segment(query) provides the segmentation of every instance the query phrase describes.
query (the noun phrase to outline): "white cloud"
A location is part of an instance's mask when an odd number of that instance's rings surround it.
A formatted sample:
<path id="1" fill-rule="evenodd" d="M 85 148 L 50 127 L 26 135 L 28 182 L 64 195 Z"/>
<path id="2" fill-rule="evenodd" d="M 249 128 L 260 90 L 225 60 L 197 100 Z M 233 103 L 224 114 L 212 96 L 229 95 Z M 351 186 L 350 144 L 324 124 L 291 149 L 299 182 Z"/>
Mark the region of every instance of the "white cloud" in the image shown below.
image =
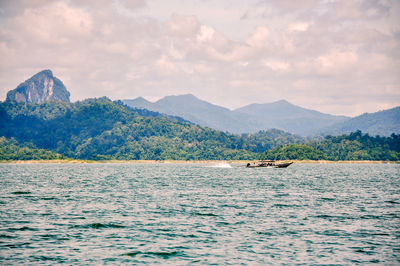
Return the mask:
<path id="1" fill-rule="evenodd" d="M 200 42 L 206 42 L 212 40 L 214 36 L 215 30 L 212 28 L 201 24 L 200 31 L 197 35 L 197 40 Z"/>
<path id="2" fill-rule="evenodd" d="M 174 36 L 186 38 L 190 38 L 196 35 L 200 27 L 200 25 L 198 21 L 195 16 L 186 16 L 182 15 L 174 14 L 171 19 L 171 20 L 167 22 L 168 33 L 172 36 Z"/>
<path id="3" fill-rule="evenodd" d="M 283 61 L 265 60 L 261 63 L 267 67 L 274 71 L 276 71 L 285 72 L 290 71 L 291 67 L 289 63 Z"/>
<path id="4" fill-rule="evenodd" d="M 159 75 L 169 75 L 177 73 L 179 70 L 179 68 L 170 60 L 165 56 L 160 57 L 155 63 L 155 66 Z"/>
<path id="5" fill-rule="evenodd" d="M 309 23 L 305 22 L 296 22 L 289 25 L 289 30 L 292 31 L 301 31 L 299 32 L 307 31 L 308 27 L 310 26 Z"/>
<path id="6" fill-rule="evenodd" d="M 201 75 L 210 75 L 218 73 L 217 68 L 213 65 L 209 63 L 208 64 L 204 63 L 197 63 L 199 64 L 195 64 L 194 67 L 195 72 L 199 73 Z"/>
<path id="7" fill-rule="evenodd" d="M 338 72 L 345 72 L 354 67 L 358 59 L 357 55 L 353 52 L 349 51 L 333 51 L 329 53 L 330 54 L 319 56 L 316 60 L 317 65 L 318 63 L 317 69 L 320 69 L 322 73 L 329 74 L 329 73 L 334 74 Z"/>
<path id="8" fill-rule="evenodd" d="M 317 0 L 295 1 L 284 0 L 264 1 L 255 0 L 233 1 L 173 0 L 169 1 L 121 0 L 59 0 L 55 1 L 39 0 L 5 0 L 0 3 L 2 15 L 0 27 L 0 97 L 5 98 L 6 92 L 40 70 L 50 68 L 57 76 L 66 78 L 65 82 L 73 100 L 107 95 L 112 98 L 131 98 L 145 95 L 156 98 L 171 94 L 192 93 L 202 98 L 227 107 L 239 107 L 252 102 L 268 102 L 285 98 L 294 103 L 326 112 L 341 114 L 354 114 L 358 112 L 375 111 L 377 107 L 400 105 L 400 59 L 399 16 L 400 4 L 396 1 L 323 1 Z"/>
<path id="9" fill-rule="evenodd" d="M 247 44 L 248 44 L 251 46 L 258 47 L 262 47 L 268 45 L 268 38 L 270 34 L 270 32 L 267 27 L 262 26 L 258 26 L 255 31 L 247 40 Z"/>
<path id="10" fill-rule="evenodd" d="M 103 51 L 110 54 L 120 54 L 124 55 L 128 53 L 129 53 L 129 49 L 127 45 L 125 43 L 119 42 L 113 42 L 109 43 L 101 42 L 97 42 L 99 43 L 95 43 L 94 46 Z"/>
<path id="11" fill-rule="evenodd" d="M 13 66 L 15 62 L 14 63 L 12 59 L 14 58 L 15 54 L 15 49 L 14 49 L 11 47 L 5 42 L 0 42 L 0 58 L 2 58 L 2 60 L 0 60 L 0 65 L 4 67 L 5 68 L 11 66 Z"/>
<path id="12" fill-rule="evenodd" d="M 146 1 L 144 0 L 119 0 L 123 6 L 127 7 L 125 8 L 133 9 L 142 8 L 146 6 Z"/>
<path id="13" fill-rule="evenodd" d="M 51 44 L 65 44 L 73 38 L 78 38 L 90 35 L 93 25 L 91 15 L 80 9 L 69 7 L 65 2 L 53 2 L 53 3 L 36 9 L 32 8 L 25 9 L 22 15 L 16 17 L 12 26 L 21 31 L 12 33 L 9 34 L 18 34 L 20 38 L 24 37 L 28 37 L 30 41 L 34 40 L 42 43 Z"/>

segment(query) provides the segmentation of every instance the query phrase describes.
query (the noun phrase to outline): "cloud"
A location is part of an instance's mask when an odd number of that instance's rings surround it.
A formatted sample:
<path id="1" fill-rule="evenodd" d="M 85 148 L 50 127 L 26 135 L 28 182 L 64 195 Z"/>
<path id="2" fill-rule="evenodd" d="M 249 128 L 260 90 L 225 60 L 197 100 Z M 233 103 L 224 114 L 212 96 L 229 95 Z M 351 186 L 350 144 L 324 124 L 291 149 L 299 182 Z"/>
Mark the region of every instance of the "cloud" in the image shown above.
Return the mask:
<path id="1" fill-rule="evenodd" d="M 205 25 L 201 25 L 200 30 L 200 31 L 197 35 L 197 40 L 200 42 L 204 42 L 211 41 L 213 39 L 215 32 L 216 31 L 212 28 Z"/>
<path id="2" fill-rule="evenodd" d="M 122 5 L 129 9 L 136 9 L 146 7 L 146 1 L 144 0 L 120 0 L 122 3 Z"/>
<path id="3" fill-rule="evenodd" d="M 291 67 L 287 62 L 279 61 L 269 60 L 262 61 L 264 62 L 262 63 L 267 67 L 274 71 L 276 71 L 285 72 L 290 71 Z"/>
<path id="4" fill-rule="evenodd" d="M 178 72 L 179 70 L 179 69 L 176 65 L 165 56 L 160 57 L 155 63 L 155 67 L 157 71 L 158 74 L 163 76 L 166 75 L 166 76 L 174 74 Z"/>
<path id="5" fill-rule="evenodd" d="M 357 62 L 357 56 L 354 52 L 348 51 L 333 51 L 328 54 L 319 56 L 316 60 L 317 67 L 322 73 L 327 74 L 335 74 L 338 72 L 345 72 L 354 67 Z"/>
<path id="6" fill-rule="evenodd" d="M 292 31 L 301 31 L 299 32 L 307 31 L 307 30 L 309 27 L 310 26 L 309 23 L 305 22 L 296 22 L 289 25 L 289 30 Z"/>
<path id="7" fill-rule="evenodd" d="M 400 5 L 397 1 L 321 1 L 317 0 L 295 1 L 230 1 L 174 0 L 158 3 L 142 0 L 84 0 L 59 0 L 55 1 L 39 0 L 0 1 L 1 18 L 0 23 L 0 97 L 5 98 L 6 92 L 40 70 L 49 68 L 65 82 L 73 100 L 106 95 L 114 99 L 144 96 L 156 98 L 171 94 L 192 93 L 208 101 L 232 108 L 255 102 L 269 102 L 284 98 L 296 104 L 326 112 L 353 115 L 359 112 L 376 111 L 377 107 L 399 105 L 400 99 L 400 23 L 398 13 Z"/>
<path id="8" fill-rule="evenodd" d="M 12 26 L 19 30 L 18 34 L 24 37 L 28 37 L 30 41 L 34 40 L 41 43 L 52 44 L 66 44 L 72 38 L 78 38 L 88 36 L 92 29 L 93 23 L 90 14 L 80 9 L 70 7 L 66 4 L 62 2 L 53 2 L 52 4 L 37 8 L 27 8 L 22 15 L 16 17 Z"/>
<path id="9" fill-rule="evenodd" d="M 248 38 L 246 42 L 251 46 L 258 47 L 262 47 L 267 45 L 268 43 L 268 38 L 270 34 L 270 33 L 267 27 L 266 27 L 261 26 L 257 27 L 254 33 Z"/>
<path id="10" fill-rule="evenodd" d="M 198 31 L 200 27 L 200 25 L 198 21 L 195 16 L 186 16 L 175 14 L 173 14 L 172 19 L 167 22 L 167 26 L 168 32 L 171 36 L 182 37 L 188 38 L 191 37 L 195 36 Z"/>

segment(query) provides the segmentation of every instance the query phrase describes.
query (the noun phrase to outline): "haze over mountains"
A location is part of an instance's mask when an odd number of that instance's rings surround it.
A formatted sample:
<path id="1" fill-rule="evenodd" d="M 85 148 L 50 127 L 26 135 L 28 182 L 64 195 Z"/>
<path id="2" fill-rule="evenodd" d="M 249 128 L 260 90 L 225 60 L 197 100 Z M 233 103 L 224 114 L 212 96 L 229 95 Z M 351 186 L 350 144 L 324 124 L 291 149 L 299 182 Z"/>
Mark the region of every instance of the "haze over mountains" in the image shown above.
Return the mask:
<path id="1" fill-rule="evenodd" d="M 360 130 L 373 136 L 377 135 L 384 136 L 388 136 L 393 133 L 400 134 L 400 106 L 391 109 L 379 111 L 374 113 L 366 113 L 356 117 L 347 120 L 333 125 L 325 129 L 320 130 L 323 133 L 327 133 L 335 135 L 342 134 L 347 134 L 356 130 Z"/>
<path id="2" fill-rule="evenodd" d="M 148 109 L 162 113 L 179 116 L 183 118 L 203 126 L 206 126 L 220 130 L 239 134 L 244 133 L 251 133 L 266 129 L 275 128 L 303 136 L 314 135 L 317 133 L 330 133 L 332 127 L 337 128 L 336 133 L 340 133 L 340 124 L 351 119 L 348 117 L 331 115 L 300 107 L 283 100 L 271 103 L 259 104 L 251 104 L 231 111 L 229 109 L 206 102 L 197 98 L 194 95 L 188 94 L 187 95 L 169 96 L 163 98 L 155 102 L 150 102 L 145 99 L 140 97 L 133 100 L 123 100 L 124 103 L 132 107 Z M 386 133 L 383 126 L 379 133 Z M 368 132 L 368 127 L 363 127 L 364 131 Z M 352 128 L 349 124 L 346 128 Z"/>
<path id="3" fill-rule="evenodd" d="M 285 100 L 281 100 L 273 103 L 257 104 L 251 104 L 238 109 L 234 110 L 235 113 L 246 114 L 249 118 L 250 116 L 254 122 L 254 119 L 260 128 L 276 128 L 284 130 L 291 133 L 303 136 L 311 135 L 321 128 L 330 126 L 336 123 L 346 121 L 349 117 L 331 115 L 293 105 Z"/>
<path id="4" fill-rule="evenodd" d="M 400 133 L 400 107 L 395 108 L 371 114 L 366 114 L 353 118 L 342 116 L 338 116 L 327 114 L 293 105 L 285 100 L 270 103 L 260 104 L 251 104 L 234 110 L 230 110 L 224 107 L 218 106 L 199 99 L 190 93 L 185 95 L 171 96 L 167 96 L 155 102 L 151 102 L 141 97 L 131 100 L 123 100 L 124 103 L 132 107 L 146 109 L 171 115 L 179 116 L 194 123 L 220 130 L 238 134 L 245 133 L 251 133 L 272 128 L 280 129 L 295 134 L 303 136 L 310 136 L 320 134 L 340 134 L 353 132 L 357 130 L 361 130 L 372 135 L 378 135 L 387 136 L 392 133 Z"/>

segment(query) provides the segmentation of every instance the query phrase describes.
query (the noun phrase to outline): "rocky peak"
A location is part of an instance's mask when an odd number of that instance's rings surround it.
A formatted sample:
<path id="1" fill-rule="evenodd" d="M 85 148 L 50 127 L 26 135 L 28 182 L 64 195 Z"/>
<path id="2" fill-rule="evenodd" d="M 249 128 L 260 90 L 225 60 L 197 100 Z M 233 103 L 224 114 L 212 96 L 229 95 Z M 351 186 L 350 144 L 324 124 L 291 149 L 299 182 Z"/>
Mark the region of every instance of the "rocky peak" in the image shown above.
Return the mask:
<path id="1" fill-rule="evenodd" d="M 69 98 L 70 94 L 67 90 L 62 81 L 57 78 L 53 76 L 52 70 L 43 70 L 33 76 L 29 79 L 19 85 L 16 89 L 12 90 L 7 93 L 7 101 L 17 102 L 32 103 L 42 103 L 46 101 L 59 101 L 70 102 Z"/>

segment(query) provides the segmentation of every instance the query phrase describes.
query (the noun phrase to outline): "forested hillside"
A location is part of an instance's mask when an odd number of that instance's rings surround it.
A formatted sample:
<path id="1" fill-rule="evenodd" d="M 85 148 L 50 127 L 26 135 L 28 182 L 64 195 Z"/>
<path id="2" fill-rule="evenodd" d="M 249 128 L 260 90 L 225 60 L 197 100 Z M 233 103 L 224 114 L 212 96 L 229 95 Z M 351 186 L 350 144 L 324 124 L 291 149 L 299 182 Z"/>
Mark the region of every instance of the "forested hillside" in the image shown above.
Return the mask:
<path id="1" fill-rule="evenodd" d="M 141 110 L 134 110 L 105 98 L 100 99 L 91 99 L 76 103 L 54 102 L 47 102 L 42 104 L 2 103 L 0 107 L 0 122 L 2 126 L 0 130 L 0 135 L 9 138 L 13 137 L 21 144 L 29 143 L 38 148 L 47 149 L 73 158 L 92 159 L 179 159 L 187 160 L 202 159 L 257 159 L 257 146 L 250 143 L 239 136 L 201 127 L 176 119 Z"/>
<path id="2" fill-rule="evenodd" d="M 399 160 L 400 144 L 400 136 L 394 134 L 389 137 L 372 137 L 359 131 L 351 134 L 333 137 L 329 136 L 321 140 L 308 141 L 295 135 L 274 129 L 251 134 L 236 135 L 192 124 L 178 117 L 172 117 L 142 109 L 133 109 L 120 102 L 114 102 L 105 97 L 98 99 L 91 99 L 74 103 L 52 101 L 39 104 L 7 102 L 0 103 L 0 136 L 6 137 L 1 139 L 0 160 L 29 159 L 54 159 L 63 157 L 95 160 L 120 159 L 129 160 L 142 159 L 161 160 L 166 159 L 189 160 L 211 160 L 258 159 L 262 157 L 272 159 L 384 160 Z"/>
<path id="3" fill-rule="evenodd" d="M 364 134 L 359 130 L 348 135 L 334 136 L 328 136 L 320 141 L 312 141 L 302 145 L 292 144 L 279 147 L 266 151 L 263 157 L 265 159 L 288 160 L 293 159 L 304 160 L 308 159 L 313 160 L 331 160 L 335 161 L 340 160 L 373 160 L 396 161 L 400 160 L 400 135 L 393 134 L 389 137 L 382 137 L 378 136 L 374 137 Z"/>
<path id="4" fill-rule="evenodd" d="M 15 139 L 7 139 L 4 137 L 0 137 L 0 160 L 48 160 L 61 159 L 65 159 L 65 156 L 43 149 L 39 149 L 28 147 L 33 145 L 26 144 L 22 148 Z"/>

